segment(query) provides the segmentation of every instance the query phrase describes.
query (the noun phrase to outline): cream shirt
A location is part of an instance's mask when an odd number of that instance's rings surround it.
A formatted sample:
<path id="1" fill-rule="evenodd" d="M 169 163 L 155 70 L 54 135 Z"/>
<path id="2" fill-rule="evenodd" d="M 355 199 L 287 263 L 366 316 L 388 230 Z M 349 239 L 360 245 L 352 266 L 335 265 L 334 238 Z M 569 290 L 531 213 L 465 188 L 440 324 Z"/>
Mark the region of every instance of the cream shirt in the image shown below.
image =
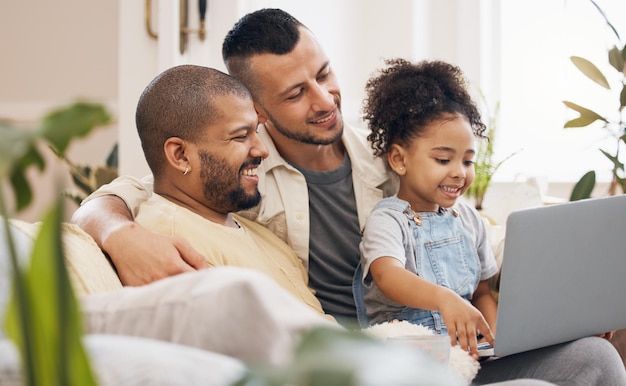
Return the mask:
<path id="1" fill-rule="evenodd" d="M 235 266 L 253 269 L 267 275 L 289 292 L 323 315 L 322 306 L 307 285 L 307 274 L 301 262 L 288 245 L 264 227 L 234 214 L 233 219 L 239 224 L 239 228 L 227 227 L 213 222 L 191 211 L 172 202 L 157 194 L 153 194 L 150 199 L 140 205 L 135 221 L 146 228 L 162 234 L 181 237 L 187 240 L 199 253 L 203 254 L 210 266 Z"/>

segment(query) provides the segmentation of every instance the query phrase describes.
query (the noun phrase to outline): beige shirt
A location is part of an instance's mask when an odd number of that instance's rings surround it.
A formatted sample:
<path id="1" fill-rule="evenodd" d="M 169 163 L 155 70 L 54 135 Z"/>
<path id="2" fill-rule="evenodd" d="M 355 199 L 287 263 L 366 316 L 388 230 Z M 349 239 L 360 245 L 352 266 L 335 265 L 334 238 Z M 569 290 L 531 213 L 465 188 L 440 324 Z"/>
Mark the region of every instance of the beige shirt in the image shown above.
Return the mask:
<path id="1" fill-rule="evenodd" d="M 307 274 L 301 262 L 289 246 L 267 229 L 254 222 L 233 214 L 234 220 L 239 224 L 239 228 L 227 227 L 213 222 L 154 193 L 150 199 L 140 205 L 135 221 L 146 228 L 159 233 L 185 238 L 199 253 L 204 255 L 210 266 L 235 266 L 247 268 L 264 273 L 293 295 L 320 313 L 323 313 L 321 305 L 308 286 Z"/>

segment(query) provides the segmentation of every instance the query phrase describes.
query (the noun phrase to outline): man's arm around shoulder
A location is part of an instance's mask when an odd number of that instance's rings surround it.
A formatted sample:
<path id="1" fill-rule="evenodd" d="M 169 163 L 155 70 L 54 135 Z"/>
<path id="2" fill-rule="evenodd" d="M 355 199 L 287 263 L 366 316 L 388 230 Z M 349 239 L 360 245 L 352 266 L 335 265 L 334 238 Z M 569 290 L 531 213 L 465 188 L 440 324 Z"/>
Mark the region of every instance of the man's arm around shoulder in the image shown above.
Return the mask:
<path id="1" fill-rule="evenodd" d="M 134 286 L 146 284 L 162 278 L 185 272 L 208 267 L 207 261 L 182 238 L 162 235 L 150 231 L 135 223 L 131 212 L 123 199 L 115 195 L 106 194 L 96 196 L 84 202 L 75 212 L 71 221 L 79 226 L 87 233 L 91 235 L 99 246 L 111 259 L 123 284 Z M 147 198 L 146 192 L 141 193 Z"/>

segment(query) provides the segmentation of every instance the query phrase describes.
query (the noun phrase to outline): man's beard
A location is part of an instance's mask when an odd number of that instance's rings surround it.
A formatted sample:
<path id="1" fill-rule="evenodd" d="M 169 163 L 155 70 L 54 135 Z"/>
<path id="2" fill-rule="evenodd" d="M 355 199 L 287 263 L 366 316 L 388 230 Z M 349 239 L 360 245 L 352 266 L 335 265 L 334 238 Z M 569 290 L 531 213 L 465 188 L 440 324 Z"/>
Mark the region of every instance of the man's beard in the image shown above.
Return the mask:
<path id="1" fill-rule="evenodd" d="M 241 171 L 246 168 L 252 165 L 259 165 L 261 161 L 260 157 L 246 162 L 236 171 L 224 160 L 216 158 L 206 152 L 200 152 L 199 154 L 202 166 L 201 176 L 203 187 L 204 195 L 212 209 L 221 213 L 228 213 L 251 208 L 259 204 L 262 196 L 256 187 L 255 192 L 251 194 L 246 193 L 245 189 L 241 186 L 240 181 Z"/>
<path id="2" fill-rule="evenodd" d="M 320 145 L 329 145 L 337 142 L 340 140 L 343 133 L 343 117 L 337 120 L 337 122 L 333 129 L 338 125 L 338 130 L 335 136 L 328 138 L 321 137 L 316 135 L 304 132 L 305 133 L 291 131 L 282 125 L 278 122 L 269 114 L 268 115 L 269 120 L 279 133 L 290 139 L 303 143 L 307 144 Z"/>

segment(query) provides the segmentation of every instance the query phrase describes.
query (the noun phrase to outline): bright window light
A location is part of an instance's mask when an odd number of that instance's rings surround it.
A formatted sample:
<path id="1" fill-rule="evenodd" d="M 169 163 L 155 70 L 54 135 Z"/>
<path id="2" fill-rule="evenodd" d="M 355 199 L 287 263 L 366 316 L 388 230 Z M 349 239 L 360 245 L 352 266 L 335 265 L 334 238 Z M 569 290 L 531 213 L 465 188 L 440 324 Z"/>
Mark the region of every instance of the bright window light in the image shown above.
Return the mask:
<path id="1" fill-rule="evenodd" d="M 514 152 L 520 152 L 504 163 L 493 179 L 497 181 L 521 180 L 531 176 L 538 176 L 552 182 L 575 182 L 587 171 L 595 169 L 598 181 L 609 181 L 612 165 L 598 149 L 604 149 L 614 154 L 615 142 L 599 123 L 583 128 L 563 129 L 564 123 L 578 115 L 565 107 L 562 101 L 567 100 L 591 109 L 604 116 L 617 114 L 621 84 L 615 70 L 608 65 L 607 50 L 615 44 L 622 49 L 626 36 L 626 0 L 596 0 L 622 38 L 621 43 L 589 0 L 528 0 L 523 1 L 502 1 L 499 5 L 501 13 L 501 84 L 499 128 L 495 144 L 496 157 L 501 159 Z M 570 56 L 580 56 L 590 60 L 603 72 L 612 86 L 612 90 L 605 90 L 581 74 L 570 60 Z"/>

